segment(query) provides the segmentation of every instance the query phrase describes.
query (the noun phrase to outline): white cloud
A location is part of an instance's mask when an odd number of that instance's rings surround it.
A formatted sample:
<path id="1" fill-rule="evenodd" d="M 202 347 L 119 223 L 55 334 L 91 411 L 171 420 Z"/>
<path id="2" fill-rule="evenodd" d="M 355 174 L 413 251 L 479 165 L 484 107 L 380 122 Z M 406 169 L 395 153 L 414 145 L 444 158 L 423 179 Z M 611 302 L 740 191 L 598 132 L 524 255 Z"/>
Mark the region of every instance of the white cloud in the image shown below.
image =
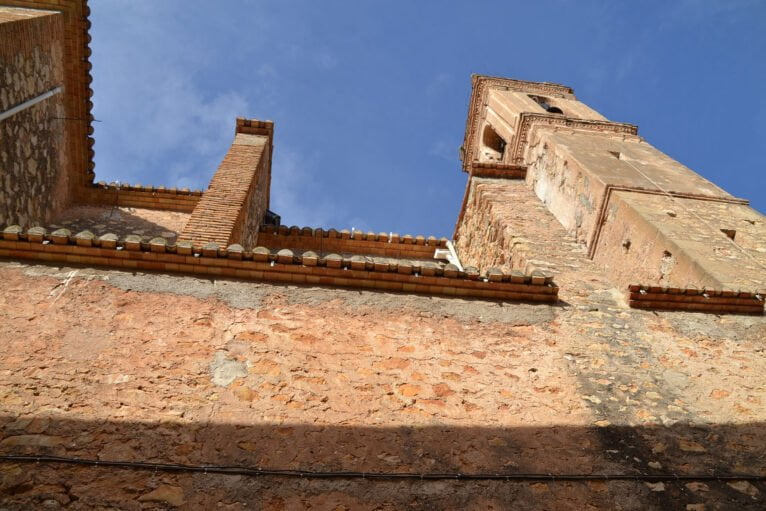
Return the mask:
<path id="1" fill-rule="evenodd" d="M 210 30 L 215 43 L 199 36 L 199 26 L 189 26 L 189 12 L 178 10 L 180 2 L 116 1 L 94 5 L 94 65 L 95 115 L 103 123 L 96 123 L 96 179 L 204 189 L 230 146 L 234 133 L 235 118 L 239 116 L 266 118 L 265 107 L 270 106 L 270 115 L 280 118 L 279 111 L 290 107 L 280 84 L 297 70 L 311 67 L 330 71 L 341 65 L 337 56 L 323 46 L 312 46 L 297 36 L 298 43 L 274 36 L 275 27 L 269 24 L 268 11 L 254 7 L 245 18 L 241 12 L 225 12 L 218 18 L 200 22 L 197 15 L 193 23 L 202 23 Z M 343 217 L 333 203 L 317 193 L 322 187 L 312 170 L 310 159 L 298 152 L 302 148 L 286 148 L 277 138 L 273 166 L 271 208 L 289 224 L 324 226 Z M 219 77 L 214 70 L 237 67 L 245 72 Z M 235 41 L 215 39 L 221 33 L 231 33 Z M 227 59 L 227 66 L 216 66 L 219 59 Z M 231 76 L 248 77 L 238 80 Z"/>
<path id="2" fill-rule="evenodd" d="M 99 29 L 110 33 L 99 38 L 94 48 L 95 74 L 95 116 L 103 122 L 96 124 L 96 139 L 97 180 L 144 180 L 146 184 L 166 184 L 176 186 L 205 187 L 233 138 L 235 117 L 250 113 L 250 103 L 243 92 L 226 87 L 211 93 L 200 84 L 198 69 L 203 66 L 208 52 L 201 47 L 194 34 L 168 23 L 161 5 L 138 2 L 125 7 L 118 26 L 107 24 Z"/>

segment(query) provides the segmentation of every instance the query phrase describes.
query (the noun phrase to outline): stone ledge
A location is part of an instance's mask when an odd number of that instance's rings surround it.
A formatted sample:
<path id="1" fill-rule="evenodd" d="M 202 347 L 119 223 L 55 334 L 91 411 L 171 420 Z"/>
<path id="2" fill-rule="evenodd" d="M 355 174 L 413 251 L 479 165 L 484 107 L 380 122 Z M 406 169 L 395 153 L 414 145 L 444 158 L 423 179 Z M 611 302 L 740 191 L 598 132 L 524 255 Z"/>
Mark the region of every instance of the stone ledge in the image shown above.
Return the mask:
<path id="1" fill-rule="evenodd" d="M 513 179 L 525 179 L 527 172 L 527 166 L 503 163 L 475 162 L 470 166 L 470 177 L 496 178 Z"/>
<path id="2" fill-rule="evenodd" d="M 102 181 L 91 184 L 91 187 L 98 190 L 112 191 L 117 192 L 117 191 L 147 193 L 154 195 L 164 195 L 176 197 L 198 197 L 203 194 L 203 190 L 191 190 L 187 188 L 177 188 L 173 187 L 167 188 L 163 186 L 157 186 L 137 184 L 122 183 L 118 184 L 116 182 L 108 183 Z"/>
<path id="3" fill-rule="evenodd" d="M 763 314 L 766 294 L 766 290 L 749 291 L 699 288 L 692 287 L 688 288 L 649 286 L 634 284 L 629 286 L 629 304 L 631 308 L 721 313 Z"/>
<path id="4" fill-rule="evenodd" d="M 280 225 L 279 226 L 263 225 L 259 228 L 262 233 L 285 236 L 300 236 L 308 238 L 329 238 L 359 241 L 385 243 L 391 243 L 427 246 L 432 247 L 446 247 L 448 239 L 443 237 L 439 239 L 432 236 L 427 237 L 420 235 L 416 236 L 408 235 L 401 236 L 397 233 L 387 233 L 383 232 L 379 233 L 358 231 L 350 231 L 346 229 L 340 230 L 332 228 L 328 229 Z"/>

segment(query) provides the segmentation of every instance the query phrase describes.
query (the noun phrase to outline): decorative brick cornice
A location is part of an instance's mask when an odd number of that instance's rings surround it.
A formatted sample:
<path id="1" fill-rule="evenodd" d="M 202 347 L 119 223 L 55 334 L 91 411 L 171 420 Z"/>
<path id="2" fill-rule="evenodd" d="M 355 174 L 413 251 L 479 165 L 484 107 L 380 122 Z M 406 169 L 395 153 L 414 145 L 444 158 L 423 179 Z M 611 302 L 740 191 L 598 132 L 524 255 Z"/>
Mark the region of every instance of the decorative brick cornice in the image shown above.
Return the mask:
<path id="1" fill-rule="evenodd" d="M 181 188 L 149 185 L 122 183 L 107 183 L 103 181 L 98 181 L 100 182 L 92 184 L 93 188 L 111 191 L 126 191 L 146 193 L 174 195 L 189 196 L 201 196 L 204 191 L 197 189 Z"/>
<path id="2" fill-rule="evenodd" d="M 240 133 L 265 136 L 269 138 L 269 146 L 272 147 L 273 139 L 274 125 L 273 121 L 267 120 L 247 119 L 243 117 L 238 117 L 236 120 L 236 133 Z"/>
<path id="3" fill-rule="evenodd" d="M 471 177 L 500 178 L 511 179 L 526 179 L 527 167 L 522 165 L 492 162 L 474 162 L 470 169 Z"/>
<path id="4" fill-rule="evenodd" d="M 525 112 L 520 115 L 519 122 L 519 129 L 509 150 L 508 158 L 513 165 L 524 165 L 524 153 L 529 142 L 530 132 L 533 128 L 540 127 L 565 128 L 610 133 L 618 135 L 636 136 L 638 132 L 638 127 L 631 124 L 608 121 L 590 120 L 566 117 L 558 114 L 532 113 Z"/>
<path id="5" fill-rule="evenodd" d="M 550 277 L 539 272 L 527 276 L 519 272 L 505 273 L 496 269 L 489 269 L 484 276 L 472 267 L 460 272 L 454 265 L 383 258 L 329 254 L 321 256 L 311 251 L 298 253 L 286 248 L 276 251 L 261 246 L 249 251 L 237 244 L 224 248 L 212 242 L 198 249 L 187 241 L 171 245 L 163 238 L 156 238 L 146 243 L 137 236 L 130 235 L 121 239 L 112 233 L 97 237 L 88 231 L 74 235 L 64 228 L 50 233 L 38 227 L 25 231 L 16 225 L 4 228 L 0 248 L 0 257 L 48 262 L 189 274 L 200 274 L 262 281 L 285 282 L 293 284 L 322 285 L 424 294 L 552 303 L 557 301 L 558 289 Z"/>
<path id="6" fill-rule="evenodd" d="M 474 163 L 475 148 L 473 144 L 478 135 L 482 107 L 486 104 L 486 100 L 489 90 L 508 90 L 547 95 L 558 97 L 565 97 L 569 99 L 575 99 L 573 89 L 567 86 L 545 82 L 533 82 L 473 74 L 472 79 L 472 87 L 463 145 L 463 170 L 467 172 Z"/>
<path id="7" fill-rule="evenodd" d="M 87 166 L 85 183 L 92 183 L 95 178 L 95 140 L 93 136 L 94 130 L 92 123 L 94 119 L 92 114 L 93 102 L 92 103 L 93 90 L 91 86 L 93 79 L 91 73 L 92 65 L 89 59 L 92 53 L 91 49 L 89 45 L 92 39 L 89 33 L 91 23 L 89 19 L 90 13 L 90 8 L 87 4 L 87 0 L 83 0 L 82 26 L 84 43 L 82 47 L 83 53 L 83 57 L 81 58 L 83 87 L 86 99 L 84 116 L 85 130 L 87 134 L 86 145 L 88 153 L 87 158 Z"/>
<path id="8" fill-rule="evenodd" d="M 764 300 L 766 296 L 766 290 L 751 292 L 737 290 L 685 288 L 649 286 L 635 284 L 629 286 L 629 304 L 632 308 L 683 311 L 692 311 L 714 313 L 729 313 L 764 314 Z"/>

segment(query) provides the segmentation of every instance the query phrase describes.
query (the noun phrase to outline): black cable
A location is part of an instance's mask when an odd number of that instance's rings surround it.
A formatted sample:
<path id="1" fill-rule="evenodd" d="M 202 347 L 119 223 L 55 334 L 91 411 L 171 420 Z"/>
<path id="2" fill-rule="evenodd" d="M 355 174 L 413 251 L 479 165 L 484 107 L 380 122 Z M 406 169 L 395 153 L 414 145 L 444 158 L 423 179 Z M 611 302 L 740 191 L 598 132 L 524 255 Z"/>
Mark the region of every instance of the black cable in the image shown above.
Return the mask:
<path id="1" fill-rule="evenodd" d="M 35 463 L 54 463 L 119 468 L 151 471 L 209 473 L 214 474 L 328 479 L 366 479 L 461 480 L 540 481 L 608 481 L 612 480 L 649 482 L 650 481 L 766 481 L 766 474 L 604 474 L 558 474 L 522 473 L 505 474 L 491 473 L 433 473 L 389 472 L 323 471 L 306 470 L 257 468 L 241 466 L 193 465 L 122 461 L 113 461 L 41 455 L 0 455 L 0 462 Z"/>

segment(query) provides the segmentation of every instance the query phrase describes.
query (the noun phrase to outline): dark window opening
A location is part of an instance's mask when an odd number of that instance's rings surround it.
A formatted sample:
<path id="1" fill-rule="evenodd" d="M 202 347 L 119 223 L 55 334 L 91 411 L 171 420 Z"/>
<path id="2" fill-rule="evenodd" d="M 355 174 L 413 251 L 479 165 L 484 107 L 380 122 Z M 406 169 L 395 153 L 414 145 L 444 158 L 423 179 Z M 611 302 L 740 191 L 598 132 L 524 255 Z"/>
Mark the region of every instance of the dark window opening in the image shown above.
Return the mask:
<path id="1" fill-rule="evenodd" d="M 506 147 L 506 141 L 489 125 L 487 125 L 484 130 L 482 136 L 482 161 L 502 161 Z"/>
<path id="2" fill-rule="evenodd" d="M 563 114 L 563 111 L 559 107 L 551 105 L 551 100 L 545 97 L 533 95 L 528 95 L 531 99 L 535 101 L 541 108 L 550 113 L 559 114 Z"/>
<path id="3" fill-rule="evenodd" d="M 736 234 L 736 230 L 732 229 L 720 229 L 722 233 L 724 233 L 729 239 L 734 240 Z"/>

